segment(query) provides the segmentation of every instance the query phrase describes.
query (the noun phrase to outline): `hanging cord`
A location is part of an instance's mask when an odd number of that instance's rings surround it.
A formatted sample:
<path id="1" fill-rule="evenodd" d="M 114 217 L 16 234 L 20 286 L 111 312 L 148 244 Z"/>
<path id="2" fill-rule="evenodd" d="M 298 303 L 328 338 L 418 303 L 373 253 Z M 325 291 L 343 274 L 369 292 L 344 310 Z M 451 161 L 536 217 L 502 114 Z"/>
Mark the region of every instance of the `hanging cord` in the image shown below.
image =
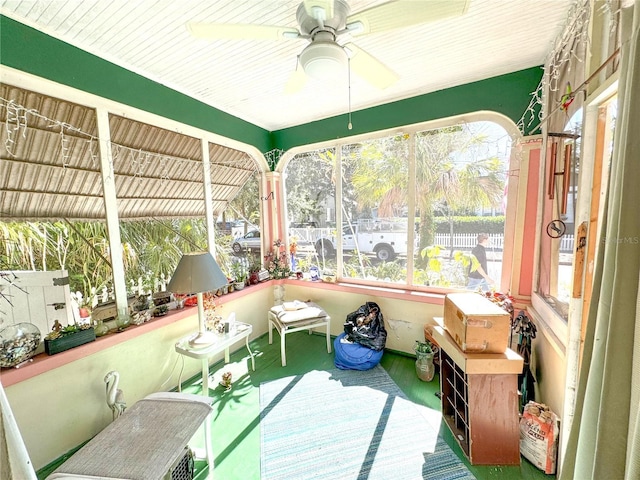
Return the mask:
<path id="1" fill-rule="evenodd" d="M 584 98 L 586 98 L 587 94 L 586 88 L 593 79 L 612 61 L 617 57 L 620 52 L 619 46 L 586 80 L 574 90 L 568 94 L 568 99 L 574 99 L 579 92 L 583 92 Z M 529 131 L 534 132 L 540 128 L 543 123 L 544 123 L 554 114 L 561 108 L 564 106 L 562 102 L 553 109 L 553 110 L 541 119 L 538 124 L 535 128 Z"/>
<path id="2" fill-rule="evenodd" d="M 348 130 L 352 130 L 351 108 L 351 77 L 350 58 L 348 58 Z"/>

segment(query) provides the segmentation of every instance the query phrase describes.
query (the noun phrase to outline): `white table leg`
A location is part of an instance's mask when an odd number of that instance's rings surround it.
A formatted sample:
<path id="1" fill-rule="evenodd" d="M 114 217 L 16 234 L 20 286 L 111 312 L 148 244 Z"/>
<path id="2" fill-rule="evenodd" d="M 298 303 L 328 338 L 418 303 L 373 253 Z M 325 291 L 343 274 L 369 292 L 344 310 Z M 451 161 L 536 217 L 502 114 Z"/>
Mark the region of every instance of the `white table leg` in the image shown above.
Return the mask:
<path id="1" fill-rule="evenodd" d="M 202 395 L 207 396 L 209 395 L 209 373 L 208 358 L 203 358 L 202 361 Z"/>
<path id="2" fill-rule="evenodd" d="M 210 413 L 205 422 L 205 442 L 206 458 L 208 466 L 208 479 L 213 480 L 214 462 L 213 451 L 212 446 L 211 423 L 211 415 Z"/>
<path id="3" fill-rule="evenodd" d="M 255 362 L 254 355 L 250 348 L 249 343 L 249 336 L 245 337 L 246 345 L 246 347 L 250 355 L 252 364 L 252 370 L 255 371 Z"/>
<path id="4" fill-rule="evenodd" d="M 331 349 L 330 330 L 330 323 L 331 322 L 327 321 L 326 328 L 326 335 L 327 349 L 328 353 L 331 353 Z"/>
<path id="5" fill-rule="evenodd" d="M 284 328 L 280 330 L 279 330 L 281 337 L 281 362 L 283 367 L 286 366 L 286 359 L 285 340 L 286 334 Z"/>
<path id="6" fill-rule="evenodd" d="M 225 364 L 228 364 L 230 362 L 229 351 L 229 347 L 225 348 L 224 355 Z"/>

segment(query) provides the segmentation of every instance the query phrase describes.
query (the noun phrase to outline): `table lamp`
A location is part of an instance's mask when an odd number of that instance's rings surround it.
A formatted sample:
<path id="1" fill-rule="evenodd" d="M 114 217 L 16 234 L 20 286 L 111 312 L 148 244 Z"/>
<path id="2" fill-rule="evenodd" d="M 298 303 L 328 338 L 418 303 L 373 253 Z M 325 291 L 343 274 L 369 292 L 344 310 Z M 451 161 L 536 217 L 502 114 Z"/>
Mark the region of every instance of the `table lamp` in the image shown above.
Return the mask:
<path id="1" fill-rule="evenodd" d="M 167 287 L 168 291 L 179 294 L 197 294 L 199 329 L 198 334 L 189 340 L 189 344 L 194 347 L 204 347 L 213 343 L 216 339 L 215 334 L 206 330 L 203 300 L 203 292 L 215 291 L 228 283 L 227 278 L 209 252 L 184 253 Z"/>

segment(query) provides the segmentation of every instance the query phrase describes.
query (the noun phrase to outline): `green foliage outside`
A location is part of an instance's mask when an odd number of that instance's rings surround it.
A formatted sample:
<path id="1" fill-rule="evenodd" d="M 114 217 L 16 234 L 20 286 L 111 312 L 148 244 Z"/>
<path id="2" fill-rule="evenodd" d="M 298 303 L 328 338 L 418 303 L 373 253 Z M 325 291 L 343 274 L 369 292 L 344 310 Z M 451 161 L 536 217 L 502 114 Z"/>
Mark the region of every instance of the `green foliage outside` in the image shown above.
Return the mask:
<path id="1" fill-rule="evenodd" d="M 71 291 L 80 291 L 87 299 L 93 290 L 100 292 L 103 288 L 112 289 L 113 279 L 106 225 L 101 222 L 0 222 L 0 270 L 39 270 L 48 271 L 61 269 L 69 271 Z M 207 239 L 204 221 L 200 219 L 181 219 L 177 220 L 152 220 L 124 222 L 120 226 L 120 231 L 127 289 L 138 285 L 138 278 L 142 279 L 144 289 L 151 292 L 154 288 L 154 279 L 170 278 L 183 253 L 205 250 Z M 216 245 L 219 261 L 223 269 L 229 271 L 230 261 L 229 255 L 231 238 L 227 236 L 218 236 Z"/>
<path id="2" fill-rule="evenodd" d="M 47 222 L 0 222 L 0 270 L 68 270 L 71 292 L 80 291 L 85 299 L 90 298 L 92 291 L 100 292 L 106 287 L 109 291 L 113 286 L 113 276 L 110 260 L 110 249 L 106 224 L 100 221 L 88 222 L 54 220 Z M 120 234 L 127 289 L 131 292 L 141 278 L 144 291 L 154 291 L 156 279 L 170 279 L 183 253 L 207 250 L 207 233 L 204 219 L 145 220 L 120 222 Z M 259 224 L 258 176 L 254 174 L 230 204 L 225 220 L 244 219 L 254 224 Z M 223 271 L 231 277 L 234 256 L 230 254 L 232 237 L 216 232 L 216 257 Z"/>
<path id="3" fill-rule="evenodd" d="M 448 234 L 450 231 L 450 219 L 453 224 L 453 231 L 457 234 L 476 234 L 480 233 L 499 234 L 504 233 L 504 228 L 505 218 L 503 214 L 500 216 L 454 216 L 449 219 L 442 217 L 435 217 L 434 222 L 436 226 L 436 233 Z"/>
<path id="4" fill-rule="evenodd" d="M 442 250 L 440 246 L 431 246 L 424 248 L 421 252 L 421 257 L 425 260 L 423 269 L 417 269 L 414 273 L 414 284 L 445 287 L 462 287 L 468 284 L 468 273 L 477 269 L 479 265 L 478 260 L 468 252 L 453 251 L 449 262 L 442 259 Z"/>

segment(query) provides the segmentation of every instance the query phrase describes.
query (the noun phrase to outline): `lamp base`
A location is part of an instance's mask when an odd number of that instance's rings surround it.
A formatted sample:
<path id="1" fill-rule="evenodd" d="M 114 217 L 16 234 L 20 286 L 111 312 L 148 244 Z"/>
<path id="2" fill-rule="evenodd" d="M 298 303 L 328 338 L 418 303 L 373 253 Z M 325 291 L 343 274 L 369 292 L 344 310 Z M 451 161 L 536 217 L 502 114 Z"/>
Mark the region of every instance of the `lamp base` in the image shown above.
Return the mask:
<path id="1" fill-rule="evenodd" d="M 200 332 L 191 337 L 188 342 L 191 348 L 204 348 L 209 346 L 216 342 L 217 336 L 213 332 L 207 331 L 203 331 L 205 332 Z"/>

